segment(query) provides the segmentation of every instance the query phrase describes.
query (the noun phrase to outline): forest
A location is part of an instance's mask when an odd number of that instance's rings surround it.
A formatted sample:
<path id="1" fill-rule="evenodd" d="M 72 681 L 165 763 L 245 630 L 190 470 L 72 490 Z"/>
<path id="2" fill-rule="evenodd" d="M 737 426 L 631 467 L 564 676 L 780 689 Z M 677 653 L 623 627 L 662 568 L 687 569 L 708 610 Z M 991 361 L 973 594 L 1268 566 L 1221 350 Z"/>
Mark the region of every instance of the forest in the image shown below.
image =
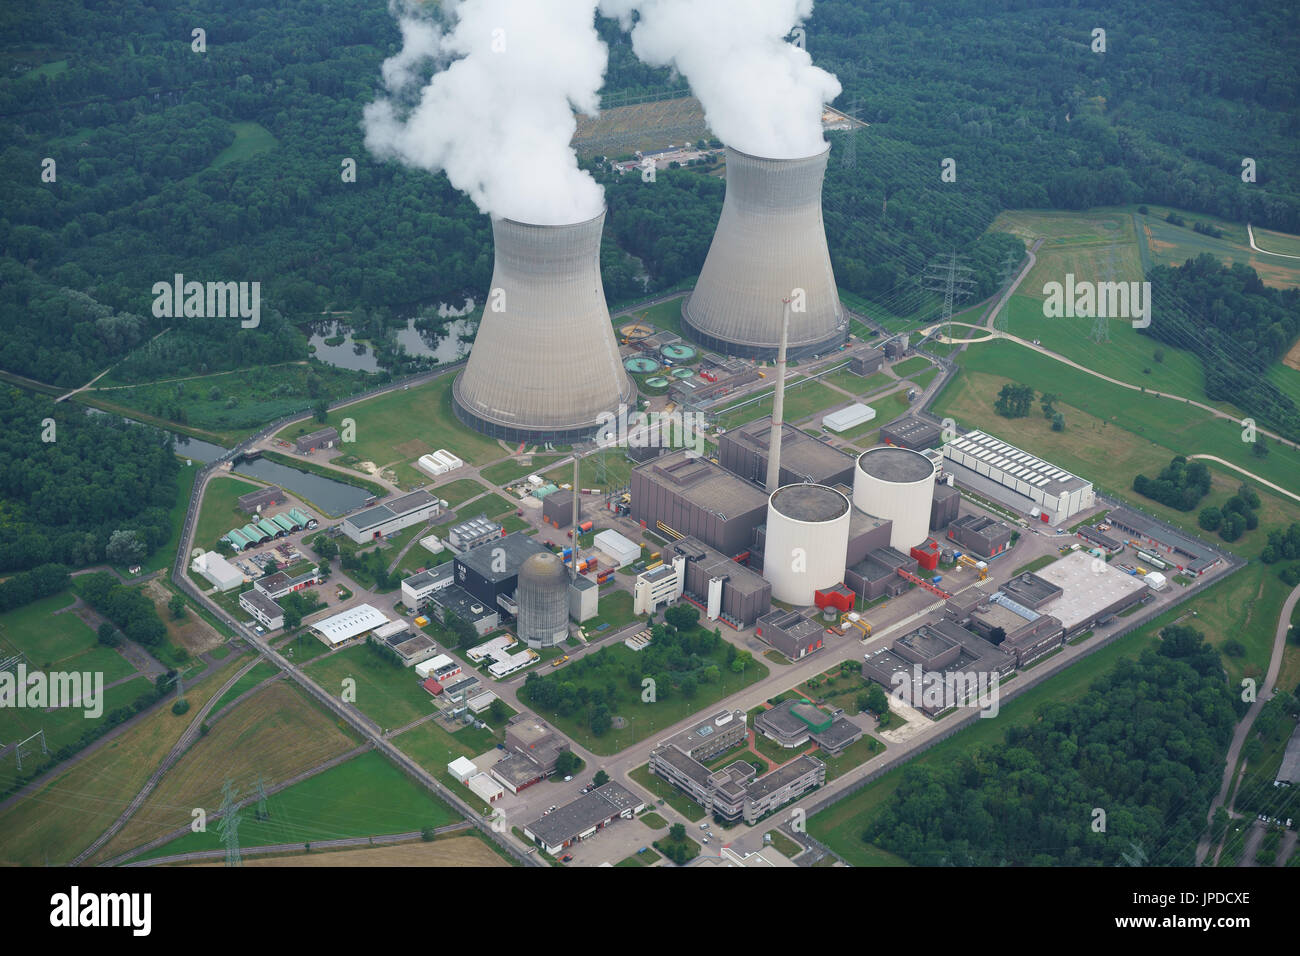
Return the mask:
<path id="1" fill-rule="evenodd" d="M 401 42 L 386 5 L 352 0 L 261 0 L 203 11 L 206 52 L 191 49 L 192 10 L 178 0 L 100 5 L 78 0 L 53 0 L 38 6 L 12 4 L 0 11 L 0 108 L 7 134 L 0 156 L 0 317 L 10 332 L 0 344 L 0 367 L 58 385 L 81 384 L 119 359 L 113 378 L 128 383 L 307 358 L 302 324 L 326 311 L 361 311 L 358 322 L 381 331 L 431 303 L 481 299 L 492 270 L 490 223 L 443 178 L 376 161 L 364 149 L 359 118 L 380 85 L 380 64 Z M 1137 0 L 1072 5 L 1018 0 L 993 11 L 981 0 L 955 0 L 944 5 L 841 0 L 819 3 L 806 31 L 813 60 L 838 74 L 846 90 L 836 104 L 871 124 L 857 133 L 833 133 L 823 213 L 841 288 L 897 314 L 935 306 L 917 277 L 934 255 L 954 251 L 968 256 L 975 298 L 991 294 L 1022 251 L 1019 239 L 983 232 L 1002 208 L 1160 201 L 1281 230 L 1300 229 L 1300 161 L 1288 144 L 1295 133 L 1296 51 L 1284 8 L 1224 10 L 1205 0 L 1171 18 Z M 690 281 L 702 263 L 722 199 L 722 182 L 697 170 L 669 171 L 649 190 L 637 178 L 600 172 L 610 209 L 602 258 L 608 297 L 614 304 Z M 262 282 L 262 326 L 244 331 L 231 322 L 157 319 L 150 312 L 151 284 L 179 273 L 197 280 Z M 683 87 L 680 78 L 639 64 L 615 22 L 599 22 L 611 52 L 605 94 L 614 98 Z M 1099 19 L 1110 28 L 1107 52 L 1093 53 L 1086 42 Z M 1246 149 L 1258 165 L 1258 180 L 1247 185 L 1239 176 Z M 941 183 L 938 163 L 955 157 L 959 179 Z M 343 183 L 339 165 L 348 157 L 357 161 L 357 181 Z M 56 180 L 42 180 L 43 160 L 56 162 Z"/>
<path id="2" fill-rule="evenodd" d="M 1142 474 L 1136 476 L 1133 483 L 1133 490 L 1176 510 L 1191 511 L 1210 490 L 1212 483 L 1212 477 L 1206 465 L 1200 461 L 1189 462 L 1185 456 L 1176 456 L 1153 480 Z"/>
<path id="3" fill-rule="evenodd" d="M 1191 866 L 1210 800 L 1222 779 L 1224 755 L 1236 721 L 1246 707 L 1228 687 L 1218 652 L 1193 628 L 1174 626 L 1163 629 L 1159 649 L 1145 651 L 1138 660 L 1124 659 L 1075 703 L 1046 703 L 1031 724 L 1008 729 L 1004 743 L 960 755 L 942 766 L 908 766 L 901 785 L 861 838 L 885 848 L 916 865 L 979 866 L 1026 865 L 1120 866 L 1137 857 L 1139 865 Z"/>
<path id="4" fill-rule="evenodd" d="M 56 404 L 48 398 L 5 386 L 0 389 L 0 571 L 23 570 L 54 562 L 80 568 L 112 557 L 111 561 L 141 560 L 166 542 L 171 532 L 169 513 L 175 498 L 180 464 L 170 449 L 170 439 L 155 429 L 130 424 L 111 416 L 89 414 L 84 407 L 71 402 Z"/>

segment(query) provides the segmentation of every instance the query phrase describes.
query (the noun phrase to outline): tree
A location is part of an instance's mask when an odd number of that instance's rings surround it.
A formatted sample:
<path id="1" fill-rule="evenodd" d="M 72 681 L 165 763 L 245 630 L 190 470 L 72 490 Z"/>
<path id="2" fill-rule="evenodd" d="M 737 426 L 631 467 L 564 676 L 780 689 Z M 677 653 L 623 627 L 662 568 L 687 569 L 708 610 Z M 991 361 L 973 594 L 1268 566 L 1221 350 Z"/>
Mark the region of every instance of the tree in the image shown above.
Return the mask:
<path id="1" fill-rule="evenodd" d="M 1032 387 L 1024 385 L 1013 385 L 1009 383 L 1003 385 L 994 404 L 995 410 L 999 414 L 1005 417 L 1012 418 L 1024 417 L 1028 415 L 1035 396 L 1035 391 Z"/>
<path id="2" fill-rule="evenodd" d="M 1065 426 L 1065 420 L 1063 414 L 1056 412 L 1052 417 L 1052 422 L 1051 427 L 1053 431 L 1060 432 L 1064 430 Z"/>
<path id="3" fill-rule="evenodd" d="M 1217 531 L 1222 524 L 1223 520 L 1223 515 L 1218 507 L 1209 506 L 1201 510 L 1198 516 L 1198 523 L 1201 528 L 1208 531 Z"/>
<path id="4" fill-rule="evenodd" d="M 326 423 L 328 419 L 328 402 L 323 399 L 316 401 L 313 405 L 313 417 L 319 423 Z"/>
<path id="5" fill-rule="evenodd" d="M 97 632 L 98 642 L 109 647 L 116 647 L 120 645 L 122 635 L 118 630 L 111 622 L 105 621 L 99 625 Z"/>
<path id="6" fill-rule="evenodd" d="M 684 824 L 678 822 L 673 824 L 670 828 L 669 836 L 672 841 L 677 842 L 681 842 L 685 840 L 686 836 L 686 829 Z"/>
<path id="7" fill-rule="evenodd" d="M 496 698 L 491 703 L 489 707 L 489 715 L 495 724 L 502 724 L 508 719 L 507 708 L 506 704 L 500 698 Z"/>
<path id="8" fill-rule="evenodd" d="M 996 646 L 1001 644 L 1005 640 L 1007 636 L 1005 629 L 999 626 L 991 629 L 988 635 L 988 640 Z"/>
<path id="9" fill-rule="evenodd" d="M 1252 453 L 1257 457 L 1262 459 L 1267 457 L 1270 450 L 1265 440 L 1257 440 L 1252 445 Z"/>
<path id="10" fill-rule="evenodd" d="M 112 533 L 105 552 L 107 560 L 111 563 L 119 565 L 132 565 L 138 562 L 146 552 L 145 546 L 141 543 L 137 532 L 133 530 L 117 530 Z"/>
<path id="11" fill-rule="evenodd" d="M 682 678 L 679 683 L 679 688 L 683 696 L 689 700 L 694 698 L 698 692 L 698 681 L 693 677 L 689 675 Z"/>
<path id="12" fill-rule="evenodd" d="M 569 776 L 579 771 L 582 765 L 582 759 L 571 751 L 566 750 L 561 752 L 557 757 L 555 768 L 555 775 L 562 777 Z"/>
<path id="13" fill-rule="evenodd" d="M 595 706 L 591 713 L 589 724 L 592 734 L 597 737 L 601 737 L 612 728 L 612 717 L 608 708 L 603 703 Z"/>
<path id="14" fill-rule="evenodd" d="M 426 826 L 421 829 L 421 837 L 424 842 L 432 842 L 436 837 L 436 828 L 432 826 Z"/>
<path id="15" fill-rule="evenodd" d="M 593 778 L 593 782 L 594 786 L 599 787 L 609 782 L 609 775 L 602 769 L 597 771 Z"/>
<path id="16" fill-rule="evenodd" d="M 690 630 L 697 626 L 699 619 L 699 610 L 689 604 L 677 604 L 666 609 L 664 616 L 666 622 L 683 631 Z"/>
<path id="17" fill-rule="evenodd" d="M 866 709 L 870 711 L 879 717 L 883 716 L 889 711 L 887 695 L 879 684 L 872 683 L 866 692 Z"/>
<path id="18" fill-rule="evenodd" d="M 182 595 L 176 594 L 171 597 L 168 602 L 168 607 L 174 619 L 180 619 L 184 617 L 186 612 L 186 603 Z"/>

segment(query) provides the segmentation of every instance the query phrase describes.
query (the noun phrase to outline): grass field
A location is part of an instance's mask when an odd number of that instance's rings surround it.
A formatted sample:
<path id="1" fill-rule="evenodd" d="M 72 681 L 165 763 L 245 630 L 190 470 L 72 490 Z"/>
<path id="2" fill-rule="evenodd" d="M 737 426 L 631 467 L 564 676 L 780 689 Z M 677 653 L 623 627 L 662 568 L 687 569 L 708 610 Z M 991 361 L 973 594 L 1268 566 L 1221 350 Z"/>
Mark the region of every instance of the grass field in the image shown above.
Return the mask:
<path id="1" fill-rule="evenodd" d="M 545 456 L 533 456 L 529 465 L 520 464 L 516 459 L 510 459 L 482 469 L 480 473 L 482 477 L 496 485 L 504 486 L 531 475 L 538 474 L 559 460 L 559 456 L 547 455 Z"/>
<path id="2" fill-rule="evenodd" d="M 163 706 L 31 795 L 0 814 L 0 861 L 30 866 L 66 864 L 114 821 L 179 738 L 190 721 L 172 714 L 169 707 Z M 237 669 L 233 661 L 186 690 L 192 712 L 197 711 Z M 13 767 L 7 762 L 0 766 L 0 783 L 10 781 Z"/>
<path id="3" fill-rule="evenodd" d="M 811 416 L 830 411 L 847 403 L 846 397 L 817 381 L 791 388 L 788 383 L 784 403 L 785 420 L 793 424 Z M 772 399 L 770 390 L 762 400 L 737 408 L 733 405 L 731 410 L 722 410 L 717 413 L 717 425 L 730 429 L 772 414 Z"/>
<path id="4" fill-rule="evenodd" d="M 231 163 L 246 159 L 275 149 L 278 145 L 278 141 L 272 133 L 256 122 L 236 122 L 231 124 L 236 136 L 235 141 L 219 153 L 208 166 L 209 169 L 218 169 Z"/>
<path id="5" fill-rule="evenodd" d="M 305 854 L 244 858 L 241 864 L 245 867 L 338 867 L 343 868 L 370 867 L 508 867 L 512 864 L 496 852 L 482 839 L 471 836 L 454 836 L 429 842 L 420 841 L 389 846 L 379 846 L 342 850 L 314 851 Z M 211 863 L 190 864 L 192 866 L 216 866 L 224 863 Z"/>
<path id="6" fill-rule="evenodd" d="M 360 710 L 387 730 L 395 729 L 434 711 L 432 698 L 421 686 L 413 670 L 401 667 L 379 658 L 362 644 L 306 665 L 306 672 L 334 697 L 341 697 L 344 678 L 355 679 L 356 695 L 355 704 Z"/>
<path id="7" fill-rule="evenodd" d="M 725 646 L 713 653 L 711 662 L 718 665 L 721 672 L 720 680 L 713 684 L 700 683 L 695 697 L 688 700 L 676 691 L 668 699 L 650 703 L 641 701 L 641 688 L 630 689 L 625 680 L 618 679 L 618 705 L 611 710 L 626 721 L 626 727 L 611 730 L 601 737 L 594 737 L 588 727 L 585 708 L 566 717 L 540 708 L 540 713 L 563 733 L 598 755 L 614 754 L 638 741 L 695 713 L 757 681 L 768 674 L 768 668 L 757 660 L 741 674 L 733 673 L 725 663 Z M 576 677 L 570 672 L 565 676 L 576 685 L 602 690 L 610 679 L 610 670 L 602 668 Z M 618 666 L 635 662 L 638 654 L 621 644 L 600 651 Z"/>
<path id="8" fill-rule="evenodd" d="M 214 548 L 221 537 L 230 530 L 239 528 L 248 523 L 250 517 L 238 508 L 237 498 L 265 486 L 229 476 L 217 475 L 209 479 L 205 490 L 194 537 L 195 547 Z M 212 586 L 204 579 L 200 578 L 204 591 Z"/>
<path id="9" fill-rule="evenodd" d="M 933 367 L 933 363 L 929 359 L 922 356 L 915 356 L 896 363 L 892 367 L 892 371 L 900 378 L 906 378 Z"/>
<path id="10" fill-rule="evenodd" d="M 496 733 L 468 727 L 451 734 L 433 721 L 427 721 L 393 738 L 394 744 L 472 807 L 482 807 L 482 799 L 457 780 L 447 769 L 447 764 L 458 757 L 473 758 L 494 748 L 497 743 L 504 740 L 504 732 Z"/>
<path id="11" fill-rule="evenodd" d="M 242 677 L 214 704 L 211 712 L 214 716 L 223 708 L 264 681 L 280 672 L 276 666 L 266 661 L 261 661 Z"/>
<path id="12" fill-rule="evenodd" d="M 430 492 L 447 501 L 450 508 L 455 508 L 470 499 L 483 494 L 489 490 L 484 484 L 472 478 L 466 478 L 453 481 L 445 485 L 430 489 Z"/>
<path id="13" fill-rule="evenodd" d="M 655 796 L 662 799 L 688 820 L 696 823 L 705 817 L 706 813 L 704 808 L 692 800 L 671 784 L 651 773 L 647 763 L 629 772 L 628 776 Z"/>
<path id="14" fill-rule="evenodd" d="M 1269 252 L 1287 255 L 1300 256 L 1300 236 L 1296 236 L 1254 227 L 1253 231 L 1256 243 L 1260 248 Z"/>
<path id="15" fill-rule="evenodd" d="M 790 859 L 792 859 L 805 849 L 780 831 L 775 829 L 769 832 L 771 837 L 771 845 L 778 852 Z"/>
<path id="16" fill-rule="evenodd" d="M 638 818 L 648 827 L 653 830 L 659 830 L 667 828 L 668 824 L 666 820 L 658 814 L 653 812 L 646 812 Z"/>
<path id="17" fill-rule="evenodd" d="M 243 811 L 239 834 L 242 846 L 258 846 L 417 831 L 427 826 L 442 826 L 460 819 L 450 806 L 420 787 L 378 753 L 370 751 L 268 797 L 269 820 L 256 820 L 251 808 Z M 146 859 L 199 850 L 219 849 L 222 845 L 214 825 L 205 833 L 189 833 L 140 857 Z"/>
<path id="18" fill-rule="evenodd" d="M 200 738 L 171 769 L 120 832 L 96 855 L 95 862 L 108 859 L 192 822 L 191 808 L 204 807 L 210 816 L 221 804 L 223 783 L 230 780 L 242 797 L 254 793 L 260 776 L 265 786 L 272 786 L 348 751 L 355 745 L 354 739 L 292 685 L 281 682 L 266 687 L 211 726 L 210 732 Z M 245 814 L 244 825 L 253 824 L 251 811 Z M 208 833 L 207 840 L 216 842 L 216 834 Z M 241 841 L 246 839 L 241 825 Z"/>
<path id="19" fill-rule="evenodd" d="M 856 396 L 862 396 L 887 386 L 896 384 L 896 380 L 884 372 L 877 372 L 865 377 L 856 374 L 846 369 L 842 369 L 819 379 L 822 383 L 838 387 Z"/>
<path id="20" fill-rule="evenodd" d="M 611 448 L 604 452 L 604 475 L 601 475 L 600 453 L 582 458 L 579 471 L 580 488 L 598 488 L 602 490 L 625 486 L 629 482 L 632 463 L 621 448 Z M 560 485 L 572 483 L 573 468 L 571 462 L 542 474 L 547 481 Z M 599 506 L 599 499 L 583 495 L 580 499 L 585 517 L 590 516 L 589 511 Z"/>

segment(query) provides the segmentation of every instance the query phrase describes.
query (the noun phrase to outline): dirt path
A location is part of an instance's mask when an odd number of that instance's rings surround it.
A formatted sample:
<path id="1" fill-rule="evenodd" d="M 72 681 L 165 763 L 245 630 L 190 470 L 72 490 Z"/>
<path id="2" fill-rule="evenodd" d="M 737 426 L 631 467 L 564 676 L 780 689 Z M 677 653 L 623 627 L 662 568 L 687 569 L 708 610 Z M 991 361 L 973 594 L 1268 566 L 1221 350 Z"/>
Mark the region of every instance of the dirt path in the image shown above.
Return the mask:
<path id="1" fill-rule="evenodd" d="M 1300 260 L 1300 255 L 1293 255 L 1285 254 L 1264 250 L 1258 246 L 1254 238 L 1252 226 L 1248 223 L 1247 227 L 1249 243 L 1252 250 L 1266 255 L 1295 260 Z"/>

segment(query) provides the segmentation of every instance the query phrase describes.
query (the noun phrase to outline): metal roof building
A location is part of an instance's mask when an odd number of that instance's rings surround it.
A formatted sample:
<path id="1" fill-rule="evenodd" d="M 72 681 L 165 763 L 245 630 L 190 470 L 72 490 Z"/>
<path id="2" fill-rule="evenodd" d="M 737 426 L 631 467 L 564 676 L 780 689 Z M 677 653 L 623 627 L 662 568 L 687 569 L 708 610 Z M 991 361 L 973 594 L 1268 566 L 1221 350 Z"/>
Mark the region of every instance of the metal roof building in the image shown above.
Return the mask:
<path id="1" fill-rule="evenodd" d="M 1095 504 L 1095 494 L 1091 483 L 979 430 L 974 430 L 943 445 L 946 472 L 954 475 L 957 482 L 1026 514 L 1031 514 L 1038 508 L 1044 521 L 1054 526 Z"/>
<path id="2" fill-rule="evenodd" d="M 381 612 L 369 604 L 361 604 L 311 625 L 312 630 L 324 637 L 330 644 L 335 645 L 387 623 L 389 619 Z"/>

